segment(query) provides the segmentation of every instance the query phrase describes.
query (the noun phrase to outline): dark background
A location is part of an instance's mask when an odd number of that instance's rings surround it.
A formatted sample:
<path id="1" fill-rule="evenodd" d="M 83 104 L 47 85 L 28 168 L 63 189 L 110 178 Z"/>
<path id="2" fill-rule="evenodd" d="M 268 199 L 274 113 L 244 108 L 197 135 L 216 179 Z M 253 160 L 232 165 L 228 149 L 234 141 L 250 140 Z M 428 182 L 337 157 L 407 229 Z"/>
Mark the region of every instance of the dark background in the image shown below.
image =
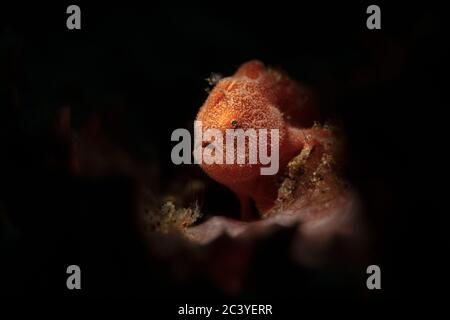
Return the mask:
<path id="1" fill-rule="evenodd" d="M 226 299 L 225 295 L 201 276 L 182 284 L 173 282 L 165 265 L 149 257 L 133 222 L 135 183 L 127 177 L 113 176 L 94 180 L 73 177 L 58 169 L 46 167 L 43 163 L 48 154 L 64 159 L 64 148 L 47 132 L 57 112 L 64 105 L 72 106 L 72 126 L 79 129 L 95 111 L 108 115 L 120 110 L 120 121 L 108 131 L 109 138 L 140 162 L 156 164 L 159 172 L 151 187 L 159 190 L 187 169 L 173 166 L 169 158 L 172 145 L 170 135 L 175 128 L 190 128 L 197 111 L 207 96 L 205 79 L 212 71 L 230 75 L 242 62 L 257 58 L 268 64 L 281 66 L 295 78 L 317 89 L 325 118 L 339 118 L 348 132 L 351 167 L 347 175 L 360 192 L 367 208 L 367 220 L 375 237 L 371 261 L 382 268 L 382 292 L 367 292 L 364 283 L 340 283 L 340 270 L 308 270 L 291 265 L 282 255 L 283 234 L 277 241 L 268 243 L 252 264 L 253 276 L 241 297 L 275 299 L 281 297 L 346 297 L 359 300 L 406 299 L 433 293 L 444 284 L 446 265 L 441 260 L 448 252 L 441 202 L 448 188 L 439 184 L 445 170 L 443 160 L 446 145 L 439 142 L 445 135 L 444 74 L 442 61 L 448 56 L 443 44 L 449 39 L 444 34 L 445 21 L 438 8 L 429 5 L 381 4 L 383 30 L 367 30 L 367 4 L 354 5 L 306 4 L 285 5 L 280 2 L 250 6 L 219 2 L 205 6 L 149 5 L 125 3 L 115 5 L 80 2 L 82 30 L 66 29 L 66 4 L 2 5 L 0 16 L 0 173 L 1 242 L 0 291 L 5 295 L 115 297 L 142 297 L 173 298 L 184 303 L 188 298 Z M 214 186 L 205 195 L 205 208 L 218 208 L 217 199 L 226 197 L 224 211 L 236 209 L 236 202 L 226 191 Z M 83 291 L 67 291 L 65 267 L 70 264 L 79 264 L 83 273 Z M 361 279 L 365 279 L 365 269 L 361 269 Z"/>

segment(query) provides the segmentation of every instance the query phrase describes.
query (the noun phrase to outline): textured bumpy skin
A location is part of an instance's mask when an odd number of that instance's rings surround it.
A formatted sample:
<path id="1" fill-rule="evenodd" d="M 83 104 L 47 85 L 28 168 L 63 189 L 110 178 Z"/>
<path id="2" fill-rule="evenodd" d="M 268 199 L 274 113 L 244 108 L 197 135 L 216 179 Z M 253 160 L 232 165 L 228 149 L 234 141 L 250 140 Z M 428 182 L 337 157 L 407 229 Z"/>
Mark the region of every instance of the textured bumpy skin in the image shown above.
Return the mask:
<path id="1" fill-rule="evenodd" d="M 278 175 L 268 176 L 260 175 L 261 164 L 248 164 L 248 154 L 245 155 L 247 161 L 245 165 L 231 164 L 201 164 L 203 170 L 215 180 L 227 186 L 236 193 L 241 202 L 241 214 L 243 219 L 249 219 L 251 210 L 250 202 L 252 199 L 261 215 L 272 208 L 277 197 L 279 174 L 283 173 L 288 162 L 300 152 L 305 145 L 317 143 L 315 137 L 324 134 L 315 129 L 308 129 L 319 116 L 311 92 L 290 78 L 282 71 L 266 67 L 260 61 L 251 61 L 242 65 L 233 76 L 224 78 L 217 83 L 197 115 L 197 120 L 202 121 L 204 131 L 210 128 L 221 130 L 225 137 L 225 129 L 279 129 L 280 137 L 279 145 L 280 167 Z M 225 141 L 223 141 L 223 154 L 225 154 Z"/>

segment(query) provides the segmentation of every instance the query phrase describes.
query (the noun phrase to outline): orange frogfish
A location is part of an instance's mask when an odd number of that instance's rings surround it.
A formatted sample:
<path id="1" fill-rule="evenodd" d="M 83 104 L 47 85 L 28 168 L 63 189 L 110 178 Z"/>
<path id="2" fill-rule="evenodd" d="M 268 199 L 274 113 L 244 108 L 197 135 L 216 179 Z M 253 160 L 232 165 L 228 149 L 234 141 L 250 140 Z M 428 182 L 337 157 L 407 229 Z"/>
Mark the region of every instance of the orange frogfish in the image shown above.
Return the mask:
<path id="1" fill-rule="evenodd" d="M 305 148 L 315 146 L 320 147 L 330 133 L 321 127 L 313 126 L 314 122 L 320 119 L 317 103 L 312 91 L 296 82 L 281 70 L 275 68 L 267 67 L 260 61 L 251 61 L 242 65 L 233 76 L 222 78 L 215 85 L 197 115 L 197 121 L 201 121 L 203 133 L 209 129 L 217 129 L 225 134 L 227 129 L 278 129 L 279 135 L 278 147 L 279 170 L 277 174 L 271 175 L 261 175 L 262 163 L 244 164 L 212 163 L 211 164 L 201 163 L 202 169 L 215 180 L 231 189 L 239 198 L 241 205 L 241 218 L 246 221 L 252 218 L 252 200 L 260 216 L 272 209 L 276 201 L 280 184 L 280 177 L 285 171 L 287 164 Z M 225 154 L 225 137 L 222 146 Z M 206 148 L 208 144 L 202 144 L 201 149 Z M 308 164 L 309 169 L 315 164 Z"/>

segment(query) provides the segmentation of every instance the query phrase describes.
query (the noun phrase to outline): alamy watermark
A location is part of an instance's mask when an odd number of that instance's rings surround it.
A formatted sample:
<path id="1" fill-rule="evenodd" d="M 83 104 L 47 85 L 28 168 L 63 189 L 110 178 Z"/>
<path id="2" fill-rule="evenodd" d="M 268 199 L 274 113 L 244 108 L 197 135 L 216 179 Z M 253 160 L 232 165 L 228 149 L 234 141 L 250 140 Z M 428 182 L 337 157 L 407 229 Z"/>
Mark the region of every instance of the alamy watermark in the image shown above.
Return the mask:
<path id="1" fill-rule="evenodd" d="M 173 147 L 171 154 L 171 159 L 174 164 L 205 164 L 210 165 L 215 164 L 238 165 L 251 164 L 249 165 L 259 164 L 263 165 L 260 169 L 260 175 L 275 175 L 279 169 L 279 153 L 280 135 L 278 129 L 226 129 L 225 133 L 219 129 L 209 128 L 203 131 L 203 125 L 202 121 L 194 121 L 194 147 L 192 151 L 192 141 L 190 132 L 186 129 L 180 128 L 173 131 L 171 138 L 172 141 L 179 141 L 179 143 Z M 191 155 L 193 155 L 194 162 Z"/>

